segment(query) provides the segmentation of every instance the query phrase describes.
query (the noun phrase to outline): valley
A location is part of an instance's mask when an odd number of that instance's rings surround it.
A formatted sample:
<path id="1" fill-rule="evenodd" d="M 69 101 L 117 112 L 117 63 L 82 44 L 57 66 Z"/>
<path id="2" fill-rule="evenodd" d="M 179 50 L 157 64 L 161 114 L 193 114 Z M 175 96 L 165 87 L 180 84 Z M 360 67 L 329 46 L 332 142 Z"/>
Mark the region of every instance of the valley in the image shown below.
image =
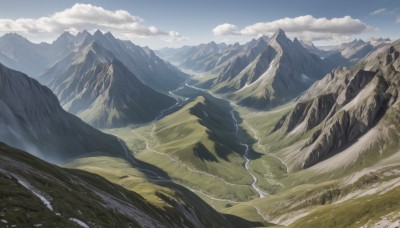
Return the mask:
<path id="1" fill-rule="evenodd" d="M 400 226 L 400 40 L 378 37 L 366 38 L 367 34 L 376 34 L 379 29 L 351 16 L 317 18 L 307 15 L 247 25 L 224 23 L 204 32 L 200 22 L 186 31 L 199 30 L 204 34 L 189 38 L 176 31 L 158 28 L 125 10 L 111 10 L 89 4 L 77 3 L 69 8 L 37 19 L 0 19 L 0 31 L 9 31 L 0 35 L 0 185 L 0 227 L 7 227 L 239 227 L 364 227 L 384 228 Z M 363 17 L 388 17 L 395 14 L 388 7 L 365 13 Z M 161 23 L 156 17 L 149 23 L 180 24 L 172 20 L 176 15 L 164 15 Z M 212 9 L 208 9 L 201 23 L 208 23 L 215 20 Z M 50 41 L 41 41 L 46 34 L 53 34 Z M 188 23 L 196 15 L 187 16 Z M 382 33 L 395 36 L 383 29 Z"/>

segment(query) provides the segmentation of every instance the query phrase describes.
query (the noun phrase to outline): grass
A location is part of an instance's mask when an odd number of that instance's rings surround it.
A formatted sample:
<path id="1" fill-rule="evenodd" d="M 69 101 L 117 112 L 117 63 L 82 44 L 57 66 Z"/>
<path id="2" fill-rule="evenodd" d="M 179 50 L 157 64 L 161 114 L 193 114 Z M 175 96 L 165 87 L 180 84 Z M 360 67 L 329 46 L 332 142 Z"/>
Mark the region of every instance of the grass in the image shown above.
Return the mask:
<path id="1" fill-rule="evenodd" d="M 4 144 L 0 144 L 0 200 L 0 219 L 6 221 L 8 225 L 15 225 L 23 227 L 31 227 L 37 224 L 41 224 L 45 227 L 79 227 L 70 218 L 79 219 L 90 226 L 108 227 L 112 226 L 123 227 L 140 227 L 145 219 L 148 223 L 153 218 L 152 224 L 162 224 L 168 227 L 190 227 L 194 224 L 192 219 L 184 214 L 189 213 L 197 216 L 201 225 L 212 227 L 230 227 L 228 221 L 192 193 L 173 183 L 162 185 L 151 183 L 139 172 L 124 160 L 103 154 L 93 154 L 70 161 L 65 166 L 84 169 L 103 175 L 103 177 L 82 170 L 61 168 L 57 166 L 49 164 L 26 153 L 9 147 Z M 49 201 L 54 211 L 49 210 L 45 205 L 33 192 L 41 195 Z M 24 187 L 20 182 L 22 181 L 33 187 Z M 147 195 L 147 199 L 141 197 Z"/>
<path id="2" fill-rule="evenodd" d="M 131 127 L 107 130 L 106 133 L 114 134 L 126 141 L 129 148 L 134 151 L 135 157 L 166 171 L 173 181 L 191 189 L 201 198 L 221 212 L 244 218 L 249 221 L 268 226 L 275 222 L 287 220 L 298 216 L 300 221 L 312 217 L 314 213 L 321 213 L 321 217 L 330 210 L 337 210 L 338 216 L 341 216 L 337 206 L 330 204 L 350 193 L 370 187 L 376 179 L 367 176 L 350 187 L 343 188 L 339 186 L 339 180 L 366 167 L 376 166 L 377 162 L 397 152 L 398 144 L 397 129 L 391 130 L 388 139 L 377 143 L 366 151 L 351 167 L 330 172 L 317 172 L 312 169 L 300 170 L 298 166 L 288 160 L 289 152 L 310 138 L 316 128 L 300 135 L 289 135 L 281 131 L 271 132 L 280 118 L 294 107 L 294 102 L 267 112 L 261 112 L 234 106 L 240 127 L 238 138 L 232 133 L 233 125 L 229 118 L 230 106 L 203 93 L 186 88 L 182 93 L 196 98 L 176 112 L 152 124 L 137 128 Z M 242 166 L 243 162 L 238 144 L 239 140 L 251 145 L 250 156 L 250 171 L 259 179 L 257 184 L 262 190 L 272 194 L 263 199 L 258 199 L 250 187 L 251 179 Z M 108 178 L 114 182 L 135 190 L 154 203 L 163 203 L 149 190 L 155 186 L 137 185 L 140 178 L 131 176 L 118 180 L 117 176 L 121 177 L 122 172 Z M 383 120 L 388 125 L 399 126 L 397 113 L 393 112 L 388 114 Z M 123 165 L 115 164 L 102 175 L 107 176 Z M 333 224 L 326 222 L 317 223 L 313 220 L 311 225 L 328 227 Z M 373 205 L 383 205 L 386 203 L 376 200 Z M 390 178 L 380 178 L 379 183 L 390 180 Z M 375 153 L 384 147 L 384 153 Z M 377 212 L 370 215 L 375 219 Z M 361 210 L 360 214 L 369 214 Z M 220 180 L 235 184 L 230 185 Z M 360 220 L 359 224 L 367 221 Z M 382 163 L 382 167 L 388 165 Z"/>
<path id="3" fill-rule="evenodd" d="M 212 101 L 200 96 L 175 113 L 168 116 L 153 124 L 137 128 L 108 129 L 106 133 L 113 134 L 125 140 L 129 148 L 134 151 L 136 158 L 153 165 L 163 170 L 176 182 L 194 190 L 202 198 L 217 208 L 231 207 L 235 201 L 247 201 L 255 198 L 256 194 L 250 187 L 252 179 L 243 166 L 243 157 L 244 147 L 238 144 L 234 132 L 235 130 L 230 112 L 230 107 L 225 103 L 220 103 L 216 100 Z"/>
<path id="4" fill-rule="evenodd" d="M 400 189 L 396 188 L 383 195 L 375 195 L 363 197 L 358 199 L 350 200 L 344 203 L 336 205 L 325 205 L 314 209 L 314 212 L 292 224 L 290 227 L 344 227 L 359 227 L 365 224 L 373 225 L 375 223 L 379 221 L 385 216 L 394 212 L 400 212 Z"/>

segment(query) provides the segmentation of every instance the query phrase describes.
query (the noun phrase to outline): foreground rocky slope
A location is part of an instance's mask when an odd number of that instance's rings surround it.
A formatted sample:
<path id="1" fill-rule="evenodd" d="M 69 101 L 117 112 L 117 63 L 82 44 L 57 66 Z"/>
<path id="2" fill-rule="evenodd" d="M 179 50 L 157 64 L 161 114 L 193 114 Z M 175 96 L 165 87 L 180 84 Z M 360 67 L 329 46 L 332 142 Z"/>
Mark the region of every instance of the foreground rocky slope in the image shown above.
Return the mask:
<path id="1" fill-rule="evenodd" d="M 223 217 L 211 208 L 196 202 L 195 199 L 186 203 L 179 199 L 183 193 L 177 192 L 174 199 L 160 193 L 160 197 L 164 199 L 169 205 L 161 208 L 153 205 L 134 192 L 129 191 L 119 185 L 113 184 L 101 177 L 84 171 L 64 169 L 51 165 L 24 152 L 0 143 L 0 182 L 2 187 L 0 191 L 0 203 L 1 207 L 0 216 L 2 226 L 15 226 L 30 227 L 34 226 L 53 227 L 57 226 L 76 227 L 108 227 L 112 226 L 121 227 L 232 227 Z M 192 198 L 196 198 L 193 194 Z"/>

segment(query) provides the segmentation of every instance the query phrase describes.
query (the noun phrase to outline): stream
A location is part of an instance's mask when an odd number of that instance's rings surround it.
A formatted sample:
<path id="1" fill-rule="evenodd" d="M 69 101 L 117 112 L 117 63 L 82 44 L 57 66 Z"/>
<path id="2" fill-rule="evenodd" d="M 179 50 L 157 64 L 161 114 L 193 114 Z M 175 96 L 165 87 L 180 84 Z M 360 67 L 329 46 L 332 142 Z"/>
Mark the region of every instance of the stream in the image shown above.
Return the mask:
<path id="1" fill-rule="evenodd" d="M 264 198 L 269 194 L 264 192 L 257 186 L 258 181 L 257 177 L 250 171 L 250 161 L 248 158 L 249 149 L 249 145 L 244 143 L 239 140 L 239 144 L 245 148 L 243 155 L 244 160 L 245 160 L 244 164 L 245 170 L 249 173 L 253 180 L 251 186 L 256 193 L 258 194 L 259 198 Z M 236 118 L 234 113 L 234 109 L 233 108 L 230 112 L 233 122 L 235 129 L 235 134 L 237 138 L 238 138 L 239 129 L 238 122 Z M 186 83 L 184 85 L 190 88 L 204 92 L 216 98 L 226 100 L 222 98 L 217 96 L 213 94 L 208 90 L 200 88 L 195 87 Z M 232 103 L 228 101 L 231 105 L 232 105 Z"/>

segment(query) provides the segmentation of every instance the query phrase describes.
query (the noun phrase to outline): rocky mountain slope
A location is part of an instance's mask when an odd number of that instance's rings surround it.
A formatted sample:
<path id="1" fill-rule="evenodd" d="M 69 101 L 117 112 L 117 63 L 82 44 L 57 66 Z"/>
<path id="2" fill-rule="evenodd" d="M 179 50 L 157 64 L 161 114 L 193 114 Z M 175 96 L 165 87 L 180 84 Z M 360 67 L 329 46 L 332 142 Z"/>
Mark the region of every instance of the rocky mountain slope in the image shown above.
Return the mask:
<path id="1" fill-rule="evenodd" d="M 136 193 L 128 190 L 97 175 L 82 171 L 62 168 L 49 164 L 24 152 L 0 143 L 0 182 L 2 187 L 0 191 L 0 221 L 3 227 L 23 226 L 21 227 L 53 227 L 57 226 L 74 227 L 108 227 L 112 226 L 127 227 L 231 227 L 230 223 L 220 214 L 204 204 L 194 195 L 190 196 L 189 201 L 185 202 L 183 194 L 191 194 L 187 191 L 177 192 L 173 199 L 159 191 L 159 196 L 164 199 L 168 206 L 159 207 L 151 203 Z"/>
<path id="2" fill-rule="evenodd" d="M 222 71 L 222 72 L 214 82 L 213 89 L 219 92 L 228 93 L 228 97 L 234 100 L 240 105 L 257 108 L 271 108 L 288 101 L 293 98 L 306 89 L 315 81 L 323 77 L 331 69 L 323 61 L 303 48 L 297 39 L 293 41 L 287 38 L 283 30 L 278 30 L 265 45 L 265 50 L 260 54 L 250 64 L 240 67 L 242 59 L 238 59 Z"/>
<path id="3" fill-rule="evenodd" d="M 399 134 L 399 126 L 396 122 L 399 115 L 399 99 L 398 101 L 400 62 L 399 58 L 400 48 L 400 42 L 397 41 L 370 54 L 352 69 L 341 68 L 334 71 L 321 80 L 317 82 L 300 97 L 293 110 L 282 118 L 275 127 L 291 134 L 302 134 L 313 129 L 313 135 L 299 150 L 287 155 L 295 166 L 300 165 L 302 169 L 313 166 L 329 158 L 330 162 L 342 160 L 342 165 L 354 163 L 363 156 L 367 156 L 368 152 L 373 153 L 372 148 L 378 148 L 382 157 L 394 152 L 391 148 L 398 148 L 399 140 L 394 136 Z"/>
<path id="4" fill-rule="evenodd" d="M 177 88 L 185 79 L 186 75 L 162 60 L 150 49 L 146 47 L 144 48 L 138 46 L 129 41 L 125 41 L 117 39 L 109 32 L 104 34 L 98 30 L 93 35 L 85 30 L 74 36 L 68 33 L 64 33 L 55 41 L 51 45 L 53 51 L 61 49 L 59 52 L 63 53 L 55 60 L 45 72 L 38 77 L 39 81 L 45 84 L 49 84 L 58 77 L 62 73 L 68 72 L 70 65 L 80 61 L 85 58 L 85 50 L 95 45 L 102 49 L 107 53 L 120 61 L 135 75 L 144 83 L 156 90 L 169 91 Z"/>
<path id="5" fill-rule="evenodd" d="M 155 55 L 153 51 L 147 47 L 143 48 L 136 45 L 129 41 L 120 40 L 116 38 L 109 32 L 104 34 L 97 30 L 93 35 L 85 30 L 75 35 L 65 32 L 52 43 L 44 43 L 36 44 L 29 41 L 20 35 L 14 34 L 7 34 L 0 38 L 0 61 L 8 67 L 14 69 L 21 71 L 36 78 L 41 78 L 41 82 L 45 84 L 49 83 L 51 79 L 57 77 L 61 72 L 65 72 L 68 68 L 76 60 L 70 57 L 83 58 L 75 54 L 95 42 L 104 49 L 111 53 L 120 61 L 143 82 L 157 90 L 164 90 L 168 91 L 177 88 L 185 78 L 187 76 Z"/>
<path id="6" fill-rule="evenodd" d="M 400 132 L 400 105 L 398 95 L 400 84 L 399 78 L 400 74 L 400 40 L 372 52 L 353 68 L 338 68 L 314 84 L 293 102 L 270 111 L 256 112 L 246 109 L 239 111 L 244 120 L 242 125 L 257 141 L 251 146 L 263 156 L 249 164 L 258 175 L 258 184 L 272 194 L 267 197 L 233 205 L 222 210 L 225 213 L 240 215 L 251 221 L 267 222 L 290 227 L 335 227 L 339 225 L 345 227 L 395 227 L 400 224 L 399 189 L 400 140 L 398 136 Z"/>
<path id="7" fill-rule="evenodd" d="M 0 64 L 0 106 L 2 111 L 0 113 L 0 139 L 10 145 L 26 150 L 35 155 L 45 160 L 57 163 L 78 155 L 99 151 L 118 155 L 123 153 L 123 148 L 117 138 L 103 133 L 93 128 L 86 124 L 78 118 L 68 113 L 62 109 L 56 97 L 47 87 L 43 86 L 35 80 L 19 72 L 7 68 Z"/>
<path id="8" fill-rule="evenodd" d="M 120 61 L 110 52 L 105 49 L 97 42 L 93 42 L 69 56 L 63 61 L 56 64 L 47 74 L 40 77 L 41 81 L 50 81 L 48 85 L 58 97 L 63 107 L 69 112 L 76 115 L 94 127 L 101 128 L 119 127 L 131 124 L 149 122 L 159 115 L 162 110 L 171 106 L 177 102 L 173 98 L 154 90 L 145 84 Z M 69 60 L 74 61 L 68 65 Z"/>

